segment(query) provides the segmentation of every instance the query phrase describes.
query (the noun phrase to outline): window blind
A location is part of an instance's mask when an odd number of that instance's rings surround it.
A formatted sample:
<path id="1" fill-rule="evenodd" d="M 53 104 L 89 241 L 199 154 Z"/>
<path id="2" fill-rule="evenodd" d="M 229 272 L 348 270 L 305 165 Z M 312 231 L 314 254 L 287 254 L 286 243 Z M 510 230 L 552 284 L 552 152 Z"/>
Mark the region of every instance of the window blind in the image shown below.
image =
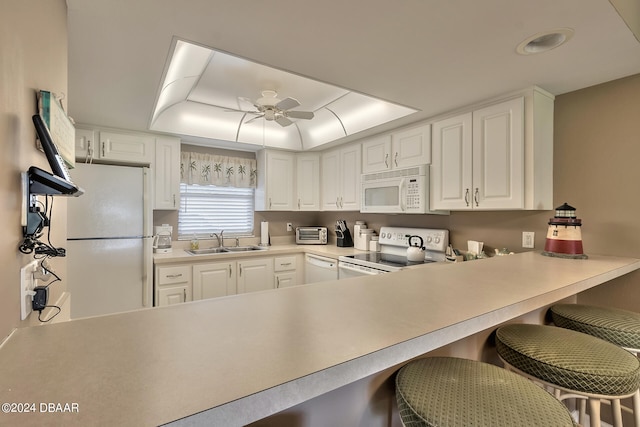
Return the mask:
<path id="1" fill-rule="evenodd" d="M 181 183 L 180 188 L 181 197 L 178 224 L 178 238 L 183 239 L 193 238 L 194 233 L 198 238 L 210 237 L 211 233 L 223 230 L 225 236 L 249 235 L 253 234 L 254 216 L 254 188 L 225 187 L 210 185 L 198 185 Z"/>

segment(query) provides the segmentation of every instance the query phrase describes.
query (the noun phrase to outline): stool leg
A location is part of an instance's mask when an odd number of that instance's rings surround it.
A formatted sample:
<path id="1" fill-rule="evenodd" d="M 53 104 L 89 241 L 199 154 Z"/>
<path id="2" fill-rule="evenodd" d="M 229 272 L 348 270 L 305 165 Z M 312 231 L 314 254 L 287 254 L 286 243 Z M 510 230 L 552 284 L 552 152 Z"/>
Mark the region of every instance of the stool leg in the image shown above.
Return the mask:
<path id="1" fill-rule="evenodd" d="M 622 417 L 621 404 L 621 403 L 619 399 L 612 399 L 611 401 L 611 405 L 613 421 L 613 426 L 616 427 L 623 427 Z"/>
<path id="2" fill-rule="evenodd" d="M 590 426 L 593 427 L 601 427 L 600 412 L 600 399 L 596 398 L 589 398 Z"/>
<path id="3" fill-rule="evenodd" d="M 576 399 L 579 405 L 579 417 L 578 422 L 579 420 L 580 425 L 584 426 L 586 423 L 586 407 L 587 399 L 586 399 L 580 398 L 582 399 Z"/>
<path id="4" fill-rule="evenodd" d="M 640 390 L 639 390 L 632 396 L 633 402 L 633 409 L 634 421 L 635 427 L 640 427 Z"/>

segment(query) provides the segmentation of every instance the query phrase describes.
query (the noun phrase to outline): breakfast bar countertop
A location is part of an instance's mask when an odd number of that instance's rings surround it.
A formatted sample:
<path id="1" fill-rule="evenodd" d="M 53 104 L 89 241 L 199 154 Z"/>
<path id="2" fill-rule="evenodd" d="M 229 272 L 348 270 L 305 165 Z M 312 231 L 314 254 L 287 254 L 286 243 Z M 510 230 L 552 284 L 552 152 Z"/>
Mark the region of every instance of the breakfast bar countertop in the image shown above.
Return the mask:
<path id="1" fill-rule="evenodd" d="M 233 426 L 244 425 L 399 364 L 420 355 L 639 269 L 640 259 L 591 255 L 588 260 L 571 260 L 541 256 L 538 251 L 455 264 L 441 263 L 397 272 L 238 295 L 119 314 L 18 329 L 0 346 L 0 425 L 155 425 L 159 424 Z"/>

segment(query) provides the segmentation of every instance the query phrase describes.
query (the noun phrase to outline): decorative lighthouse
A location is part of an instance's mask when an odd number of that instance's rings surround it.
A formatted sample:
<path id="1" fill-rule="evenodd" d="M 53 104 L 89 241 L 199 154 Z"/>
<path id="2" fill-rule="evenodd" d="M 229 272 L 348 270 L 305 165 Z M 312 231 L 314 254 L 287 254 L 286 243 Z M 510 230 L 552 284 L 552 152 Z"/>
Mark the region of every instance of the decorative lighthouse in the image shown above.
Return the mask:
<path id="1" fill-rule="evenodd" d="M 583 253 L 583 248 L 581 236 L 581 219 L 576 218 L 576 209 L 565 202 L 562 206 L 557 207 L 555 211 L 555 217 L 550 219 L 546 241 L 544 250 L 541 254 L 546 256 L 576 259 L 585 259 L 589 257 Z"/>

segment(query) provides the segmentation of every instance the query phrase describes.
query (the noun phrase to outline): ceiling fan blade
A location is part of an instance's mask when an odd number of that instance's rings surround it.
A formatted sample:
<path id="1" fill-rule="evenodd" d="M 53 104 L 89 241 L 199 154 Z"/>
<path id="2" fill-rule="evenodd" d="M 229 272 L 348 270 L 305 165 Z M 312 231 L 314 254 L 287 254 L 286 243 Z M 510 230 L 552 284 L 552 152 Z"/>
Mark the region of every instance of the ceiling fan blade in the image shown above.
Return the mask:
<path id="1" fill-rule="evenodd" d="M 313 112 L 301 111 L 287 111 L 286 114 L 287 117 L 291 117 L 292 118 L 309 120 L 313 118 L 314 117 L 314 113 Z"/>
<path id="2" fill-rule="evenodd" d="M 264 114 L 260 114 L 262 115 L 258 115 L 244 122 L 246 124 L 250 123 L 260 118 L 264 117 Z"/>
<path id="3" fill-rule="evenodd" d="M 277 123 L 283 127 L 285 127 L 291 125 L 293 122 L 287 118 L 283 116 L 278 116 L 275 120 Z"/>
<path id="4" fill-rule="evenodd" d="M 281 101 L 276 104 L 275 107 L 280 110 L 288 110 L 292 108 L 294 108 L 300 105 L 300 104 L 296 99 L 288 97 Z"/>

